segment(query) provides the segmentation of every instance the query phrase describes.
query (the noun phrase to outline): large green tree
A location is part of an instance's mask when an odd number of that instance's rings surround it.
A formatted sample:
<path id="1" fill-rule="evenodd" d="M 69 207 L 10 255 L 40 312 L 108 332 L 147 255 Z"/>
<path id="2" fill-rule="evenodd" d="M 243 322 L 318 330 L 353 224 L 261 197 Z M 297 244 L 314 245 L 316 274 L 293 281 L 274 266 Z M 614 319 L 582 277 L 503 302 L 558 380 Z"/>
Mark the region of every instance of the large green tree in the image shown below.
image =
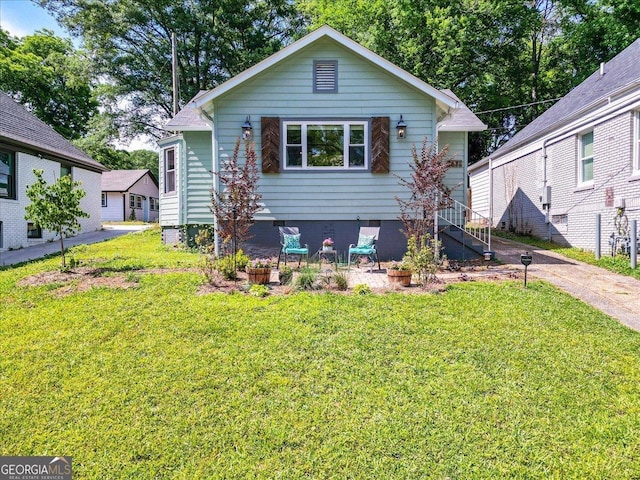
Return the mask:
<path id="1" fill-rule="evenodd" d="M 114 86 L 110 103 L 118 112 L 120 129 L 130 136 L 139 133 L 147 133 L 158 137 L 164 134 L 158 127 L 172 114 L 171 34 L 176 33 L 180 105 L 183 105 L 201 89 L 208 89 L 249 67 L 282 47 L 298 30 L 301 24 L 300 16 L 291 0 L 264 0 L 260 1 L 238 0 L 110 0 L 97 1 L 77 0 L 39 0 L 38 3 L 54 14 L 72 33 L 81 37 L 90 52 L 103 79 Z"/>
<path id="2" fill-rule="evenodd" d="M 97 111 L 98 104 L 92 94 L 90 63 L 82 51 L 75 50 L 70 40 L 57 37 L 48 29 L 21 38 L 12 38 L 5 32 L 0 30 L 0 89 L 10 95 L 38 117 L 68 139 L 78 138 L 86 133 L 89 120 Z"/>

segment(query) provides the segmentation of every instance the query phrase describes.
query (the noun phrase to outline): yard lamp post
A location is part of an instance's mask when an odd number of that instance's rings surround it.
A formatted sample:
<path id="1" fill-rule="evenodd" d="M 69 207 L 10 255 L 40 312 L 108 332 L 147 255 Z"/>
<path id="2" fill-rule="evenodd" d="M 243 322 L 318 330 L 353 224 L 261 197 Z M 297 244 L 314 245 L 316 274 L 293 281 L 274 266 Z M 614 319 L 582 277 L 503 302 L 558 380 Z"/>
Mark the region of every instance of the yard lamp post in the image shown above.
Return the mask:
<path id="1" fill-rule="evenodd" d="M 527 268 L 532 262 L 532 257 L 529 253 L 528 251 L 524 253 L 526 254 L 521 254 L 521 263 L 525 266 L 524 284 L 525 289 L 527 286 Z"/>

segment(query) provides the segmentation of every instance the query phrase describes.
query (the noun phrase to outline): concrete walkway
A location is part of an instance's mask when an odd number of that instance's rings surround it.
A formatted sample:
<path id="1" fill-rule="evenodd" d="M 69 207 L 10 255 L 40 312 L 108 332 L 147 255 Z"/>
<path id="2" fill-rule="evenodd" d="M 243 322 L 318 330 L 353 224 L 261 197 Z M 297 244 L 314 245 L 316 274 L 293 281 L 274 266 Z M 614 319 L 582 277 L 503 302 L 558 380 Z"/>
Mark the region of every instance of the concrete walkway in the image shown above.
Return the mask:
<path id="1" fill-rule="evenodd" d="M 133 231 L 139 231 L 144 230 L 150 227 L 149 225 L 105 225 L 103 230 L 79 234 L 79 235 L 65 239 L 64 242 L 65 249 L 76 245 L 97 243 L 113 238 L 124 235 Z M 47 255 L 60 252 L 60 243 L 58 238 L 56 241 L 47 243 L 40 244 L 16 250 L 6 251 L 0 252 L 0 266 L 14 265 L 20 263 L 44 257 Z"/>
<path id="2" fill-rule="evenodd" d="M 528 251 L 532 256 L 533 262 L 528 268 L 529 276 L 545 280 L 584 302 L 589 304 L 634 330 L 640 331 L 640 281 L 630 277 L 616 274 L 607 270 L 578 261 L 570 259 L 556 253 L 502 238 L 492 237 L 492 247 L 498 260 L 520 270 L 524 268 L 520 261 L 520 255 Z"/>

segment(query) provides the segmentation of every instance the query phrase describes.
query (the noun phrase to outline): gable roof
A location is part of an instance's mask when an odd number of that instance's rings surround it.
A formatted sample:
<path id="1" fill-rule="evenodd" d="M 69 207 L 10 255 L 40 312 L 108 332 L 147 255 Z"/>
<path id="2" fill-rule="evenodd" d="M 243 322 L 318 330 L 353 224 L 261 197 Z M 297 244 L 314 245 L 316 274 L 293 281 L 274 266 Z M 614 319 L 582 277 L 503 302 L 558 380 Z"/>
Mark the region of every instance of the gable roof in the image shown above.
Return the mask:
<path id="1" fill-rule="evenodd" d="M 210 131 L 211 127 L 201 116 L 199 111 L 196 107 L 194 102 L 207 92 L 206 90 L 202 90 L 192 99 L 163 127 L 164 130 L 171 131 L 180 131 L 184 130 L 197 131 Z"/>
<path id="2" fill-rule="evenodd" d="M 450 89 L 443 89 L 442 92 L 455 99 L 459 102 L 459 108 L 446 118 L 439 123 L 439 131 L 483 131 L 487 129 L 487 125 L 482 122 Z"/>
<path id="3" fill-rule="evenodd" d="M 40 153 L 52 156 L 59 160 L 63 160 L 90 170 L 101 172 L 108 169 L 73 145 L 51 127 L 29 112 L 20 104 L 4 93 L 0 91 L 0 138 L 5 142 Z"/>
<path id="4" fill-rule="evenodd" d="M 148 174 L 157 187 L 158 183 L 152 172 L 148 169 L 138 169 L 136 170 L 112 170 L 107 172 L 103 172 L 102 179 L 101 190 L 104 192 L 123 192 L 127 191 L 148 172 Z"/>
<path id="5" fill-rule="evenodd" d="M 624 93 L 634 87 L 640 86 L 640 37 L 611 60 L 603 65 L 603 75 L 600 69 L 596 71 L 584 81 L 568 93 L 551 107 L 520 131 L 506 143 L 492 154 L 492 158 L 498 157 L 527 143 L 545 135 L 599 107 L 604 103 L 608 103 L 611 98 Z"/>
<path id="6" fill-rule="evenodd" d="M 247 81 L 290 56 L 322 38 L 329 38 L 346 48 L 376 65 L 385 71 L 402 80 L 435 99 L 437 104 L 445 111 L 459 107 L 459 101 L 414 76 L 330 27 L 325 25 L 312 32 L 262 61 L 195 99 L 194 103 L 195 107 L 200 108 L 239 85 Z"/>

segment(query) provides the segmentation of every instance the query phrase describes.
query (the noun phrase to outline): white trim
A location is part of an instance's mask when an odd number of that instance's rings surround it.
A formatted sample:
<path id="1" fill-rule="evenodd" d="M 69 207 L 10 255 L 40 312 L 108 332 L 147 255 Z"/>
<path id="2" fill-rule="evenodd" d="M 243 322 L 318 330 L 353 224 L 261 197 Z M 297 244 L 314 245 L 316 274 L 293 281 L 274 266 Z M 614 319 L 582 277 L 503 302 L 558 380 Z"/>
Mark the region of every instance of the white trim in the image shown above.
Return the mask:
<path id="1" fill-rule="evenodd" d="M 594 165 L 595 167 L 594 150 L 595 138 L 593 129 L 585 131 L 578 136 L 577 174 L 577 188 L 579 189 L 591 187 L 594 185 Z M 584 136 L 591 134 L 591 143 L 592 151 L 590 156 L 583 157 Z M 583 162 L 591 160 L 591 179 L 587 180 L 584 180 L 583 175 Z"/>
<path id="2" fill-rule="evenodd" d="M 282 131 L 281 138 L 283 139 L 282 146 L 283 170 L 294 171 L 342 171 L 346 170 L 351 171 L 367 171 L 369 168 L 369 156 L 370 152 L 369 139 L 369 122 L 365 120 L 307 120 L 303 121 L 291 120 L 282 121 Z M 336 167 L 308 166 L 307 149 L 307 128 L 312 125 L 339 125 L 343 127 L 343 167 Z M 287 141 L 287 125 L 297 125 L 301 126 L 301 143 L 300 147 L 302 151 L 302 166 L 287 166 L 287 146 L 296 144 L 289 144 Z M 350 127 L 354 125 L 362 126 L 364 134 L 364 166 L 349 166 L 349 148 L 352 144 L 350 142 Z M 357 146 L 361 144 L 353 144 Z"/>
<path id="3" fill-rule="evenodd" d="M 636 176 L 640 175 L 640 110 L 634 111 L 633 145 L 633 162 L 632 175 Z"/>
<path id="4" fill-rule="evenodd" d="M 252 67 L 244 71 L 215 88 L 193 100 L 196 107 L 200 108 L 245 82 L 256 76 L 323 37 L 331 38 L 342 46 L 348 49 L 394 76 L 402 80 L 422 92 L 432 97 L 442 106 L 443 110 L 455 109 L 459 108 L 459 102 L 430 85 L 388 61 L 330 27 L 325 25 L 288 46 Z"/>

